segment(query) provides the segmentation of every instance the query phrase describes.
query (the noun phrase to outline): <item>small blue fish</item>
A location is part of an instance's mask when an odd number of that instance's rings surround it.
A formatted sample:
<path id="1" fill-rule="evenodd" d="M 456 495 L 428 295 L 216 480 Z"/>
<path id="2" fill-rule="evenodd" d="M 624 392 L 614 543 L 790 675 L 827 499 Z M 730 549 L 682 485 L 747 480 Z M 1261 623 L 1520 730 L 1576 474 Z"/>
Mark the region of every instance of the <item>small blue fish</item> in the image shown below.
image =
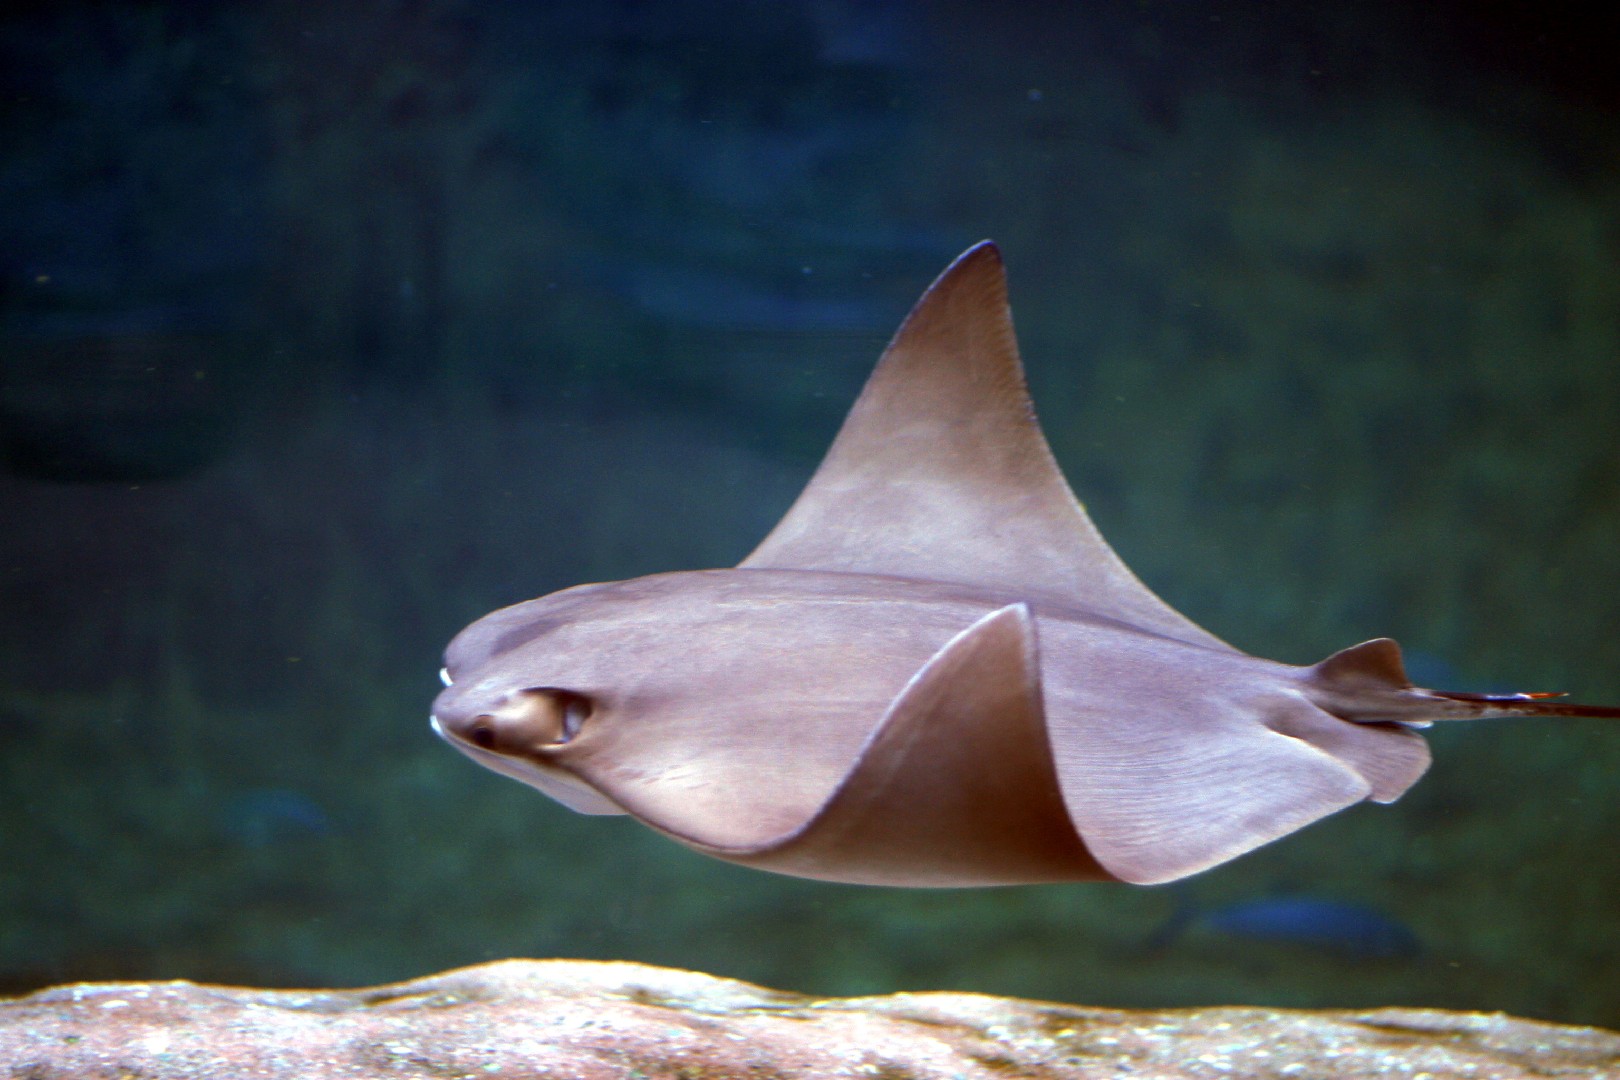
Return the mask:
<path id="1" fill-rule="evenodd" d="M 1155 936 L 1151 945 L 1162 948 L 1190 926 L 1239 939 L 1296 945 L 1348 959 L 1396 959 L 1414 956 L 1422 950 L 1418 938 L 1409 928 L 1381 911 L 1361 903 L 1298 895 L 1269 897 L 1240 901 L 1201 912 L 1188 905 L 1183 906 Z"/>

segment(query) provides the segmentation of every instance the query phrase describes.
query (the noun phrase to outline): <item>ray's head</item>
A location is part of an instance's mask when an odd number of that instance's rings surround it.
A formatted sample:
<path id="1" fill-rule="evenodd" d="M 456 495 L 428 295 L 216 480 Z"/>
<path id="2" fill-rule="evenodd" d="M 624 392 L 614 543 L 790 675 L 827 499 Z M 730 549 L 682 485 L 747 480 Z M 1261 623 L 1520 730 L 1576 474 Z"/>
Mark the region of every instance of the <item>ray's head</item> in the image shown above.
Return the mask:
<path id="1" fill-rule="evenodd" d="M 547 649 L 545 640 L 567 621 L 573 605 L 596 590 L 586 586 L 495 611 L 465 628 L 447 647 L 441 677 L 445 687 L 433 703 L 432 726 L 438 734 L 468 753 L 542 762 L 575 740 L 602 703 L 575 686 L 567 649 Z"/>
<path id="2" fill-rule="evenodd" d="M 624 812 L 562 765 L 571 751 L 577 749 L 582 736 L 601 723 L 606 704 L 593 695 L 556 684 L 559 680 L 532 671 L 530 680 L 513 677 L 518 673 L 499 661 L 525 638 L 533 639 L 534 624 L 516 635 L 507 608 L 468 628 L 450 645 L 441 677 L 445 685 L 433 704 L 431 723 L 434 732 L 479 764 L 530 785 L 575 810 L 587 813 L 620 813 Z"/>

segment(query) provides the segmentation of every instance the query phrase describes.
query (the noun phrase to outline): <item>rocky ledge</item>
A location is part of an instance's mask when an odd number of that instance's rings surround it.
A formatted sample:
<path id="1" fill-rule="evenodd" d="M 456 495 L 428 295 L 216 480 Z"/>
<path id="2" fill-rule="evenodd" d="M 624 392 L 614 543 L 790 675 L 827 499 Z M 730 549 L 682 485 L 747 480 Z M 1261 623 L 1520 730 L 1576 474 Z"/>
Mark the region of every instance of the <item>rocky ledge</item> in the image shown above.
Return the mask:
<path id="1" fill-rule="evenodd" d="M 200 985 L 187 982 L 77 984 L 0 1002 L 0 1075 L 19 1080 L 326 1078 L 566 1078 L 570 1080 L 774 1080 L 845 1077 L 887 1080 L 1027 1080 L 1131 1077 L 1180 1080 L 1382 1077 L 1426 1080 L 1620 1076 L 1620 1033 L 1484 1014 L 1408 1009 L 1306 1011 L 1231 1007 L 1143 1011 L 1078 1007 L 957 993 L 911 993 L 861 998 L 809 998 L 695 973 L 624 963 L 513 960 L 468 968 L 390 986 L 350 990 L 279 991 Z"/>

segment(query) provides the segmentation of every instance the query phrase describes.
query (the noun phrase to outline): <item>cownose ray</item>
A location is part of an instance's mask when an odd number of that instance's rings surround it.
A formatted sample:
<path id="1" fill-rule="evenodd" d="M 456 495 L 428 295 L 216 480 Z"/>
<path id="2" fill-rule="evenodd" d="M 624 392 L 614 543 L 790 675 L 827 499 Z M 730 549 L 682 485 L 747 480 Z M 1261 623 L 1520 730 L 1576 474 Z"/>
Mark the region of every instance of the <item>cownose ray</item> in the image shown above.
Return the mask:
<path id="1" fill-rule="evenodd" d="M 778 525 L 739 566 L 581 585 L 488 614 L 450 643 L 432 727 L 465 754 L 586 814 L 627 814 L 709 856 L 782 873 L 843 882 L 912 886 L 963 886 L 1107 879 L 1143 884 L 1169 882 L 1225 862 L 1361 800 L 1393 802 L 1424 773 L 1431 756 L 1418 729 L 1432 721 L 1527 715 L 1620 716 L 1620 709 L 1543 700 L 1556 695 L 1450 693 L 1412 686 L 1394 641 L 1377 638 L 1302 667 L 1245 655 L 1177 613 L 1140 582 L 1102 538 L 1062 477 L 1035 419 L 1018 356 L 999 250 L 987 241 L 961 255 L 922 296 L 883 355 L 818 471 Z"/>

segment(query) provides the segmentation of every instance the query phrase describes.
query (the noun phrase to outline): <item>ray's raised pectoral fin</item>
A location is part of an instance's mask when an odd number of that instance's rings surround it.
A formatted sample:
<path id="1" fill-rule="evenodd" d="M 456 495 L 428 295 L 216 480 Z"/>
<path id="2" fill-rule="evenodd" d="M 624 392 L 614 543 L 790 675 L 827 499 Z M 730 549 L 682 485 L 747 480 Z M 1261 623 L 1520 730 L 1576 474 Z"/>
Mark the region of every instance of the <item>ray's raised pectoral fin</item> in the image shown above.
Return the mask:
<path id="1" fill-rule="evenodd" d="M 778 525 L 741 565 L 745 567 L 824 570 L 893 575 L 980 585 L 1028 596 L 1049 595 L 1177 639 L 1214 647 L 1228 647 L 1155 596 L 1108 546 L 1070 490 L 1041 431 L 1028 393 L 1016 343 L 1000 253 L 988 240 L 964 252 L 925 292 L 888 346 L 814 477 Z"/>
<path id="2" fill-rule="evenodd" d="M 900 693 L 831 797 L 800 830 L 738 859 L 788 873 L 870 884 L 952 886 L 1103 877 L 1069 822 L 1052 764 L 1042 707 L 1036 629 L 1026 605 L 1014 604 L 989 614 L 953 638 L 923 666 Z"/>

